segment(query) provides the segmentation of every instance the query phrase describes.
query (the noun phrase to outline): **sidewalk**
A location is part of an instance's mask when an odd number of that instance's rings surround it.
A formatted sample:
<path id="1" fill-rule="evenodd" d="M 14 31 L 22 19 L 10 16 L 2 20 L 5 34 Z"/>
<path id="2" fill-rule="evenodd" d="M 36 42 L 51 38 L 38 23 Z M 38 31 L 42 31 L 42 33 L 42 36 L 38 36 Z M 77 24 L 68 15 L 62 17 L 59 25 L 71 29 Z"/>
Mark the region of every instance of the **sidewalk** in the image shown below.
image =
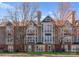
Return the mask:
<path id="1" fill-rule="evenodd" d="M 10 57 L 79 57 L 79 55 L 56 55 L 50 54 L 52 55 L 48 54 L 37 55 L 33 54 L 35 55 L 27 54 L 0 54 L 0 58 L 1 56 L 4 57 L 2 56 L 7 57 L 5 56 Z"/>

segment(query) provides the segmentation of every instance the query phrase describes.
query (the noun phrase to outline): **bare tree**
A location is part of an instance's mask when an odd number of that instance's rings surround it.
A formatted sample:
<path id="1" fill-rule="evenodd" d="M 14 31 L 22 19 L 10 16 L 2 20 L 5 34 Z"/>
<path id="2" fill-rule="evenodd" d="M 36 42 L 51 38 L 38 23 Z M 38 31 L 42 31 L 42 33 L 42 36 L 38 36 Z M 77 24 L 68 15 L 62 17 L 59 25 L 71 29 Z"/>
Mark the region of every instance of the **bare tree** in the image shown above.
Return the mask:
<path id="1" fill-rule="evenodd" d="M 70 3 L 66 2 L 61 2 L 63 3 L 59 3 L 58 6 L 57 10 L 54 12 L 53 13 L 54 18 L 57 20 L 64 20 L 64 19 L 68 14 L 68 13 L 72 11 L 72 7 L 71 7 Z"/>
<path id="2" fill-rule="evenodd" d="M 58 4 L 58 7 L 57 10 L 55 12 L 53 12 L 53 16 L 54 16 L 54 18 L 56 21 L 59 21 L 59 20 L 66 20 L 67 19 L 69 13 L 72 13 L 72 8 L 71 6 L 70 3 L 67 2 L 62 2 Z M 59 36 L 58 36 L 59 38 L 56 37 L 57 40 L 57 39 L 61 47 L 63 45 L 64 48 L 63 39 L 64 39 L 64 36 L 61 36 L 59 33 L 60 33 L 60 30 L 59 29 L 61 29 L 60 27 L 57 27 L 57 31 L 56 32 L 58 32 L 57 34 L 59 34 Z M 60 37 L 59 36 L 60 36 Z M 56 43 L 56 42 L 55 43 Z"/>
<path id="3" fill-rule="evenodd" d="M 33 20 L 38 16 L 35 14 L 38 9 L 38 5 L 29 3 L 27 2 L 22 2 L 24 3 L 17 4 L 12 11 L 12 9 L 8 10 L 10 9 L 7 10 L 8 14 L 10 20 L 13 21 L 16 25 L 16 30 L 17 34 L 16 32 L 15 35 L 18 41 L 18 43 L 20 39 L 20 43 L 23 44 L 24 47 L 24 39 L 26 35 L 26 31 L 25 33 L 26 28 L 25 25 L 26 27 L 25 22 L 27 22 L 27 20 Z M 19 22 L 23 23 L 21 25 L 23 26 L 21 27 L 23 28 L 19 27 Z M 19 33 L 19 34 L 18 35 L 18 33 Z M 15 40 L 16 40 L 16 39 L 15 38 Z M 15 42 L 15 41 L 14 40 L 14 42 Z"/>

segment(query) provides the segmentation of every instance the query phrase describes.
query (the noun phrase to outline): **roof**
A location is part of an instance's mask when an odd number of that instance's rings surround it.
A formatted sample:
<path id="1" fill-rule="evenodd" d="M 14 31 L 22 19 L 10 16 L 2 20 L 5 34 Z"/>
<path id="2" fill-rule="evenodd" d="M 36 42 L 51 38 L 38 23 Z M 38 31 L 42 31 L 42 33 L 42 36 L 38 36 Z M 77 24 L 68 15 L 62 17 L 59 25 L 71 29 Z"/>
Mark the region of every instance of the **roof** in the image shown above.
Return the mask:
<path id="1" fill-rule="evenodd" d="M 27 24 L 27 27 L 31 24 L 33 23 L 34 26 L 38 27 L 38 23 L 37 25 L 34 21 L 30 20 Z"/>
<path id="2" fill-rule="evenodd" d="M 53 19 L 49 16 L 46 16 L 42 22 L 51 22 L 52 20 Z"/>
<path id="3" fill-rule="evenodd" d="M 70 23 L 68 24 L 73 25 L 67 20 L 65 20 L 64 25 L 67 23 L 67 24 Z"/>
<path id="4" fill-rule="evenodd" d="M 32 23 L 35 24 L 33 25 L 37 27 L 41 25 L 38 24 L 38 21 L 28 20 L 24 21 L 17 21 L 9 22 L 11 21 L 6 22 L 2 22 L 2 24 L 0 24 L 1 27 L 2 25 L 5 26 L 7 25 L 4 25 L 4 24 L 16 26 L 18 23 L 18 26 L 29 26 L 31 22 Z M 61 27 L 65 25 L 66 20 L 55 20 L 51 17 L 49 15 L 45 17 L 41 22 L 41 23 L 44 22 L 52 22 L 53 25 L 54 23 L 57 27 Z M 79 20 L 76 20 L 76 26 L 79 26 Z M 72 25 L 74 24 L 69 23 Z"/>
<path id="5" fill-rule="evenodd" d="M 55 24 L 60 27 L 64 26 L 67 21 L 71 26 L 72 24 L 67 20 L 58 20 L 54 22 L 57 22 Z"/>
<path id="6" fill-rule="evenodd" d="M 6 25 L 12 25 L 12 22 L 8 21 L 7 20 Z"/>
<path id="7" fill-rule="evenodd" d="M 46 22 L 50 22 L 55 25 L 55 21 L 56 20 L 52 19 L 52 17 L 48 16 L 44 18 L 44 20 L 40 23 Z"/>
<path id="8" fill-rule="evenodd" d="M 76 20 L 76 26 L 79 26 L 79 20 Z"/>
<path id="9" fill-rule="evenodd" d="M 62 26 L 64 25 L 65 21 L 63 20 L 56 20 L 55 23 L 56 25 L 61 27 Z"/>
<path id="10" fill-rule="evenodd" d="M 16 26 L 17 26 L 17 25 L 22 27 L 23 26 L 27 26 L 27 25 L 29 21 L 24 21 L 26 22 L 22 21 L 13 21 L 13 25 Z"/>

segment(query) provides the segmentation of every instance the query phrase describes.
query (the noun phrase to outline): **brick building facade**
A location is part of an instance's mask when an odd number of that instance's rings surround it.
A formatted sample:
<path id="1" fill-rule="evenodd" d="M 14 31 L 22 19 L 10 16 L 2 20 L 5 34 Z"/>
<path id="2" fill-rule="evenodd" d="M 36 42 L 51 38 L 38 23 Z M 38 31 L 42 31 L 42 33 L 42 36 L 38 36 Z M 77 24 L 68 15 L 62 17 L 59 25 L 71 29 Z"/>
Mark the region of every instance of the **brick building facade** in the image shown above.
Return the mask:
<path id="1" fill-rule="evenodd" d="M 78 31 L 79 27 L 79 22 L 72 17 L 68 18 L 65 20 L 54 20 L 52 17 L 48 16 L 44 18 L 40 23 L 40 25 L 38 21 L 35 21 L 31 20 L 23 23 L 21 22 L 16 23 L 8 21 L 4 23 L 0 24 L 0 50 L 3 51 L 1 50 L 6 51 L 19 51 L 32 52 L 30 51 L 39 52 L 45 52 L 60 51 L 78 51 L 79 47 L 78 48 L 79 41 L 78 43 L 79 39 L 78 33 L 79 29 Z M 71 20 L 72 20 L 72 22 L 68 21 Z M 40 28 L 40 33 L 39 31 Z M 74 22 L 76 23 L 73 23 Z"/>

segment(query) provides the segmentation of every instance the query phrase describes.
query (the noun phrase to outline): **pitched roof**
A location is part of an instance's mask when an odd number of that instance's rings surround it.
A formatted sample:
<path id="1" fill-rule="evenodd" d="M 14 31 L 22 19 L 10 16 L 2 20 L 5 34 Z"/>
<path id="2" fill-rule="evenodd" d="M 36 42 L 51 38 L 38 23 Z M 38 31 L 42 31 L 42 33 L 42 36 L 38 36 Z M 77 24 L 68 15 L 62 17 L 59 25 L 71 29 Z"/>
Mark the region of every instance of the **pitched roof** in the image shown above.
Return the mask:
<path id="1" fill-rule="evenodd" d="M 76 26 L 79 26 L 79 20 L 76 20 Z"/>
<path id="2" fill-rule="evenodd" d="M 56 25 L 61 27 L 62 26 L 64 25 L 65 21 L 63 20 L 56 20 L 55 23 Z"/>
<path id="3" fill-rule="evenodd" d="M 71 26 L 72 24 L 67 20 L 65 20 L 64 26 L 67 22 L 68 25 L 68 22 Z"/>
<path id="4" fill-rule="evenodd" d="M 34 26 L 38 27 L 38 23 L 37 25 L 34 21 L 30 20 L 27 25 L 27 28 L 32 22 Z"/>
<path id="5" fill-rule="evenodd" d="M 71 24 L 69 25 L 73 25 L 67 20 L 56 20 L 55 23 L 56 25 L 61 27 L 65 25 L 66 22 L 67 24 L 67 22 Z"/>
<path id="6" fill-rule="evenodd" d="M 49 16 L 46 16 L 42 22 L 51 22 L 52 20 L 53 19 Z"/>
<path id="7" fill-rule="evenodd" d="M 12 25 L 12 22 L 8 21 L 7 20 L 6 25 Z"/>

